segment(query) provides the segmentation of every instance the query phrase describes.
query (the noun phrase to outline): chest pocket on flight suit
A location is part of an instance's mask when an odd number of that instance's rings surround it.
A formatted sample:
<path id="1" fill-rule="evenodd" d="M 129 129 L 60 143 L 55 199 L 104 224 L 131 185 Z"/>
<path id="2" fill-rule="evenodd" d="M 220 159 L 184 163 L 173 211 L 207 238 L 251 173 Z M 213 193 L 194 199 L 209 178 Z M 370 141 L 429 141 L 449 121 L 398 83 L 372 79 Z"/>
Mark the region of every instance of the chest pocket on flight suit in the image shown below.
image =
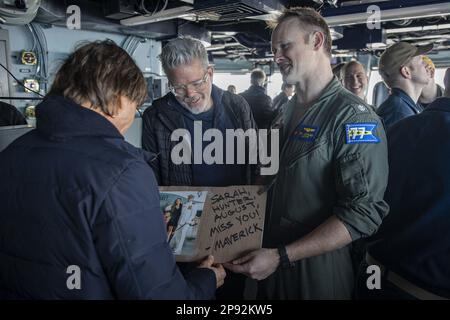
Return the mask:
<path id="1" fill-rule="evenodd" d="M 289 169 L 296 165 L 298 161 L 310 155 L 322 147 L 325 146 L 328 140 L 325 135 L 317 137 L 314 141 L 304 141 L 300 139 L 297 141 L 290 141 L 289 151 L 290 155 L 287 157 L 286 164 L 286 168 Z"/>

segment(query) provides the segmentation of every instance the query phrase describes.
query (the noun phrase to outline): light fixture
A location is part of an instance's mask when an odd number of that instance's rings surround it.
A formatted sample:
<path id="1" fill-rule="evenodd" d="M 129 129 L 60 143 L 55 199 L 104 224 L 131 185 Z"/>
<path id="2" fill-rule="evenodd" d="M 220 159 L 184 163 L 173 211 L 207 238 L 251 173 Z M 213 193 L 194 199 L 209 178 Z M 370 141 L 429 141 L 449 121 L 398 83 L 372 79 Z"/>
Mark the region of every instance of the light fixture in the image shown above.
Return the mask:
<path id="1" fill-rule="evenodd" d="M 424 31 L 437 30 L 450 29 L 450 24 L 437 24 L 439 25 L 420 26 L 414 27 L 400 28 L 386 29 L 386 33 L 389 34 L 405 33 L 410 32 L 417 32 Z"/>
<path id="2" fill-rule="evenodd" d="M 330 28 L 330 31 L 331 37 L 333 41 L 336 40 L 343 38 L 343 34 L 341 30 L 339 31 L 336 30 L 336 28 Z"/>
<path id="3" fill-rule="evenodd" d="M 187 6 L 182 6 L 165 10 L 154 14 L 148 15 L 142 15 L 124 19 L 120 20 L 120 24 L 127 26 L 134 26 L 152 23 L 168 20 L 176 18 L 182 18 L 191 14 L 187 12 L 194 7 L 186 5 Z"/>
<path id="4" fill-rule="evenodd" d="M 203 45 L 206 49 L 207 48 L 211 47 L 211 43 L 207 41 L 203 40 L 199 40 Z"/>
<path id="5" fill-rule="evenodd" d="M 406 19 L 415 19 L 429 17 L 443 16 L 450 15 L 450 3 L 446 3 L 432 4 L 419 6 L 403 7 L 398 8 L 381 10 L 380 21 L 388 21 Z M 362 12 L 357 13 L 324 17 L 325 20 L 330 27 L 339 26 L 358 24 L 365 24 L 370 17 L 370 13 Z"/>

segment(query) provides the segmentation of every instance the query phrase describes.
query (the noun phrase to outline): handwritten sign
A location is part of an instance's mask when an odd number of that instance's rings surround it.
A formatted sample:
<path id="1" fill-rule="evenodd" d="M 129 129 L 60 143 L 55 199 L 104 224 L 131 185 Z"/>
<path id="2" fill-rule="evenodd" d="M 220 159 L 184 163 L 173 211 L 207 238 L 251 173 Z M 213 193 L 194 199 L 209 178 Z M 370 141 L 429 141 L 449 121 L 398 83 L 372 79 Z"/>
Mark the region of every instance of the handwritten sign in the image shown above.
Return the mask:
<path id="1" fill-rule="evenodd" d="M 199 223 L 194 245 L 191 240 L 185 241 L 183 249 L 174 250 L 177 261 L 193 261 L 201 259 L 209 254 L 214 255 L 216 262 L 220 263 L 230 261 L 251 251 L 261 247 L 263 232 L 266 201 L 266 194 L 258 194 L 259 186 L 233 186 L 229 187 L 160 187 L 161 197 L 167 198 L 168 191 L 182 199 L 188 192 L 191 196 L 191 201 L 195 201 L 195 196 L 206 193 L 206 198 L 202 205 L 201 216 L 197 216 Z M 197 207 L 201 202 L 197 201 Z M 177 246 L 172 244 L 173 249 Z"/>

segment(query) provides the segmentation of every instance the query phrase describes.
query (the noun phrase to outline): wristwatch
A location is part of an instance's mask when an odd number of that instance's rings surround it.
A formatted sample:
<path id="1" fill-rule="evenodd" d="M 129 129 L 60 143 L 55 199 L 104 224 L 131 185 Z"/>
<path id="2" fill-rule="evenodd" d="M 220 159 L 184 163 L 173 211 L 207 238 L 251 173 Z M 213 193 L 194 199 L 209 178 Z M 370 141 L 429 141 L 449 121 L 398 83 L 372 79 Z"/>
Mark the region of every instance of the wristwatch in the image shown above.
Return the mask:
<path id="1" fill-rule="evenodd" d="M 282 245 L 277 247 L 280 258 L 280 264 L 282 268 L 290 268 L 296 265 L 295 264 L 295 263 L 290 261 L 288 256 L 287 254 L 286 247 Z"/>

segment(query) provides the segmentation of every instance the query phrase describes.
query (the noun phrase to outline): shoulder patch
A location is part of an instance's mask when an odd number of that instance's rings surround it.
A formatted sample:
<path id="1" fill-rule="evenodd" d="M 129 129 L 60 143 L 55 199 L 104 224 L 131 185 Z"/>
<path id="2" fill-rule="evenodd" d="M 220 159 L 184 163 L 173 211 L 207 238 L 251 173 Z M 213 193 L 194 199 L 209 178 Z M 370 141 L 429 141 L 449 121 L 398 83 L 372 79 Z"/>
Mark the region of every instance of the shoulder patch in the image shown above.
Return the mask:
<path id="1" fill-rule="evenodd" d="M 375 136 L 375 130 L 378 124 L 376 123 L 351 123 L 345 124 L 346 136 L 346 144 L 365 143 L 379 143 L 380 139 Z"/>
<path id="2" fill-rule="evenodd" d="M 317 136 L 319 130 L 319 126 L 305 125 L 301 124 L 296 127 L 294 131 L 291 135 L 291 139 L 300 140 L 311 142 L 313 142 Z"/>

